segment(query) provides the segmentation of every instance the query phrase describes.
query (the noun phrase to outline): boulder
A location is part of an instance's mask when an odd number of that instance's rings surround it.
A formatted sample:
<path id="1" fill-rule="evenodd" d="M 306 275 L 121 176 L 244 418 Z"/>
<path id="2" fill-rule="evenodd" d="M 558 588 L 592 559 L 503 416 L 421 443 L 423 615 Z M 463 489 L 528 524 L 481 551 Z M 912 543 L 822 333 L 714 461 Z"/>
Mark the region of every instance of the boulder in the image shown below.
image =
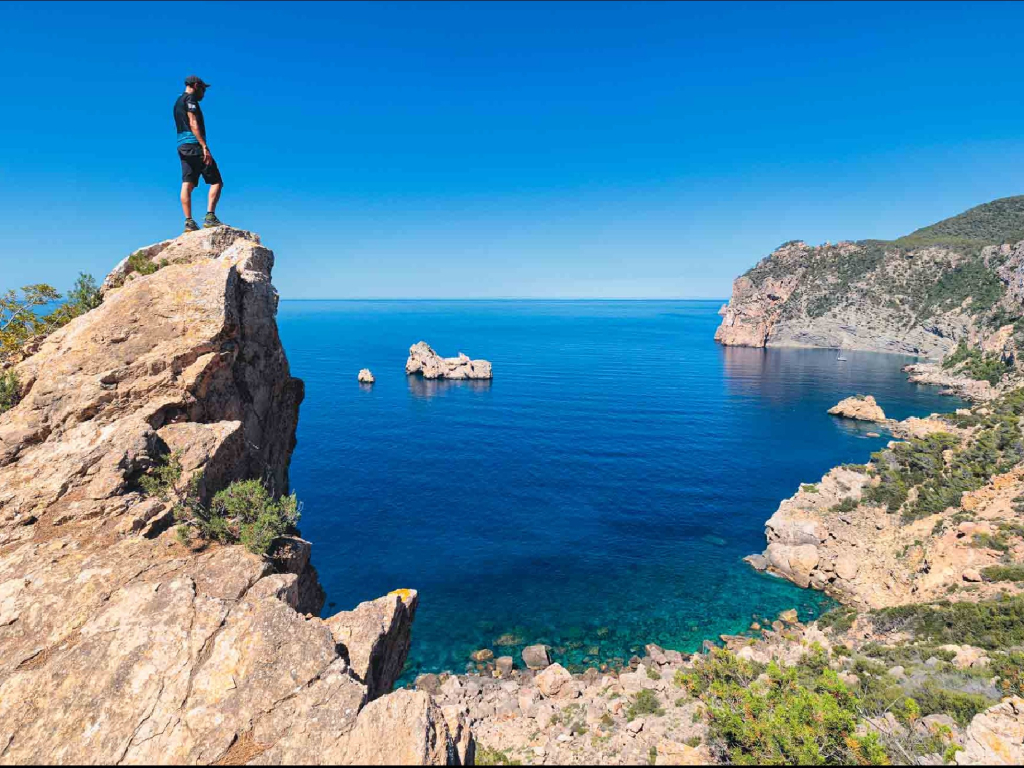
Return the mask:
<path id="1" fill-rule="evenodd" d="M 533 645 L 525 647 L 521 654 L 524 662 L 529 669 L 536 670 L 545 668 L 551 663 L 546 645 Z"/>
<path id="2" fill-rule="evenodd" d="M 829 414 L 856 420 L 876 422 L 885 421 L 886 417 L 882 408 L 878 405 L 873 396 L 855 396 L 846 398 L 828 410 Z"/>
<path id="3" fill-rule="evenodd" d="M 974 716 L 964 735 L 963 750 L 956 753 L 955 758 L 957 765 L 1024 765 L 1024 699 L 1014 696 Z"/>
<path id="4" fill-rule="evenodd" d="M 418 374 L 427 379 L 451 379 L 455 380 L 478 379 L 492 379 L 492 364 L 485 360 L 473 360 L 461 353 L 456 358 L 442 358 L 425 342 L 421 341 L 411 346 L 405 370 L 407 374 Z"/>
<path id="5" fill-rule="evenodd" d="M 505 679 L 511 677 L 514 667 L 514 659 L 510 656 L 502 656 L 495 659 L 495 667 L 499 677 Z"/>
<path id="6" fill-rule="evenodd" d="M 549 666 L 534 678 L 534 683 L 539 691 L 546 697 L 550 698 L 558 695 L 567 685 L 572 683 L 573 679 L 571 674 L 559 664 L 556 663 Z"/>
<path id="7" fill-rule="evenodd" d="M 849 554 L 842 554 L 836 558 L 834 568 L 837 577 L 846 580 L 851 580 L 856 577 L 858 570 L 858 563 L 856 558 Z"/>
<path id="8" fill-rule="evenodd" d="M 369 369 L 364 368 L 359 371 L 357 377 L 359 383 L 364 384 L 372 384 L 375 382 L 375 378 L 372 373 Z"/>

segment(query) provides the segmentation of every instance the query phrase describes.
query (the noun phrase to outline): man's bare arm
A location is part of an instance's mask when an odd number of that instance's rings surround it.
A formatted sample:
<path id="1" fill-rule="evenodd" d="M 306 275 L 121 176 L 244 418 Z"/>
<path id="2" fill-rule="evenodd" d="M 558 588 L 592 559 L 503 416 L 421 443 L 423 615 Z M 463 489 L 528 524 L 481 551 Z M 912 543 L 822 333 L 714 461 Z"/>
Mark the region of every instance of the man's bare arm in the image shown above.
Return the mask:
<path id="1" fill-rule="evenodd" d="M 213 161 L 212 155 L 206 143 L 206 139 L 200 130 L 198 118 L 195 114 L 189 112 L 188 117 L 191 130 L 198 140 L 204 154 L 204 163 L 209 164 Z"/>

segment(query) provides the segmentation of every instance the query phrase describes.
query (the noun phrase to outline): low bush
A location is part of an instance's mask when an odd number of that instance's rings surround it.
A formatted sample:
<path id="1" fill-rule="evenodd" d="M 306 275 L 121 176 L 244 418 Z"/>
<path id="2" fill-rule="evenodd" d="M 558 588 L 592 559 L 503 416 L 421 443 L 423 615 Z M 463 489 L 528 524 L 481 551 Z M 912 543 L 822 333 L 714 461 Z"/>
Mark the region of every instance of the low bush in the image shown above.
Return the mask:
<path id="1" fill-rule="evenodd" d="M 967 726 L 975 715 L 991 706 L 996 702 L 984 695 L 948 690 L 929 680 L 912 694 L 922 715 L 939 714 L 947 714 L 957 721 L 961 726 Z"/>
<path id="2" fill-rule="evenodd" d="M 638 717 L 649 714 L 657 716 L 663 715 L 664 711 L 660 704 L 656 695 L 652 690 L 646 689 L 642 689 L 634 695 L 632 701 L 626 710 L 626 717 L 627 721 L 631 721 Z"/>
<path id="3" fill-rule="evenodd" d="M 55 288 L 46 284 L 25 285 L 20 291 L 10 290 L 0 294 L 0 359 L 15 354 L 34 338 L 47 335 L 82 314 L 98 306 L 103 299 L 93 277 L 81 272 L 66 301 L 58 306 L 50 314 L 43 314 L 41 308 L 60 300 L 62 296 Z"/>
<path id="4" fill-rule="evenodd" d="M 180 480 L 182 472 L 182 466 L 180 462 L 181 452 L 177 451 L 171 454 L 160 457 L 151 469 L 146 474 L 139 478 L 139 485 L 145 495 L 157 497 L 166 501 L 175 484 Z"/>
<path id="5" fill-rule="evenodd" d="M 142 251 L 133 252 L 128 258 L 127 265 L 130 271 L 144 276 L 149 275 L 168 265 L 168 261 L 153 262 L 144 255 Z"/>
<path id="6" fill-rule="evenodd" d="M 1024 582 L 1024 565 L 1020 564 L 1012 565 L 999 565 L 989 566 L 982 569 L 982 574 L 988 581 L 999 582 Z"/>
<path id="7" fill-rule="evenodd" d="M 188 540 L 193 531 L 205 539 L 225 543 L 238 541 L 255 554 L 266 554 L 274 540 L 295 526 L 300 516 L 300 505 L 295 494 L 275 498 L 260 480 L 236 481 L 214 496 L 208 507 L 201 504 L 198 497 L 198 480 L 194 479 L 185 498 L 175 509 L 175 517 L 179 524 L 179 535 Z"/>
<path id="8" fill-rule="evenodd" d="M 741 765 L 776 764 L 863 764 L 880 765 L 888 763 L 888 757 L 875 735 L 857 736 L 858 700 L 839 679 L 834 671 L 826 668 L 807 682 L 801 682 L 797 668 L 782 668 L 773 663 L 767 667 L 768 682 L 762 685 L 743 686 L 734 682 L 716 681 L 704 695 L 709 711 L 709 739 L 730 763 Z"/>
<path id="9" fill-rule="evenodd" d="M 1014 651 L 1008 653 L 992 654 L 990 665 L 990 669 L 999 678 L 997 685 L 1003 695 L 1013 695 L 1024 696 L 1024 652 Z"/>
<path id="10" fill-rule="evenodd" d="M 885 633 L 904 631 L 911 633 L 919 640 L 938 644 L 968 644 L 987 649 L 998 649 L 1024 644 L 1024 598 L 1018 597 L 1012 599 L 971 602 L 906 605 L 876 610 L 870 614 L 876 632 Z"/>
<path id="11" fill-rule="evenodd" d="M 0 415 L 14 407 L 20 401 L 20 386 L 18 378 L 14 371 L 5 371 L 0 374 Z"/>

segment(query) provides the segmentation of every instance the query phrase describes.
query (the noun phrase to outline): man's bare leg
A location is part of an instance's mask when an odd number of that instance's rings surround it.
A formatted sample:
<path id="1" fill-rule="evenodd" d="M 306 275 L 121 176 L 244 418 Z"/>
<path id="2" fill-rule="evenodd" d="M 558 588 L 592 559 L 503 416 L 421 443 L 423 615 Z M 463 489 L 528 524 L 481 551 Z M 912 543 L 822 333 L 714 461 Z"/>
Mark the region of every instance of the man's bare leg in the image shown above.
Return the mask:
<path id="1" fill-rule="evenodd" d="M 208 212 L 214 214 L 217 205 L 220 198 L 223 185 L 222 183 L 210 185 L 208 195 Z"/>
<path id="2" fill-rule="evenodd" d="M 180 198 L 183 212 L 186 219 L 190 219 L 192 217 L 191 208 L 191 195 L 196 185 L 189 182 L 183 182 L 181 189 Z"/>

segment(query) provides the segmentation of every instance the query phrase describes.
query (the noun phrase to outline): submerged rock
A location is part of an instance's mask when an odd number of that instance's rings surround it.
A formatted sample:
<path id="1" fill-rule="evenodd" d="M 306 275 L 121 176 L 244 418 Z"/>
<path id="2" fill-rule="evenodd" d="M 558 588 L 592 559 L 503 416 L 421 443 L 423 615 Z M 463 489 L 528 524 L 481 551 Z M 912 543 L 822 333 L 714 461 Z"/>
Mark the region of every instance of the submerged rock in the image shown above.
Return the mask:
<path id="1" fill-rule="evenodd" d="M 533 645 L 525 648 L 522 653 L 523 660 L 529 669 L 534 670 L 546 668 L 550 664 L 550 660 L 546 646 L 542 645 Z"/>
<path id="2" fill-rule="evenodd" d="M 872 395 L 856 396 L 845 398 L 836 405 L 828 410 L 829 414 L 856 420 L 879 422 L 887 420 L 883 410 Z"/>
<path id="3" fill-rule="evenodd" d="M 407 374 L 420 374 L 426 379 L 449 379 L 453 380 L 492 379 L 492 367 L 490 362 L 485 360 L 473 360 L 461 352 L 456 358 L 442 358 L 425 342 L 421 341 L 411 346 L 405 370 Z"/>

